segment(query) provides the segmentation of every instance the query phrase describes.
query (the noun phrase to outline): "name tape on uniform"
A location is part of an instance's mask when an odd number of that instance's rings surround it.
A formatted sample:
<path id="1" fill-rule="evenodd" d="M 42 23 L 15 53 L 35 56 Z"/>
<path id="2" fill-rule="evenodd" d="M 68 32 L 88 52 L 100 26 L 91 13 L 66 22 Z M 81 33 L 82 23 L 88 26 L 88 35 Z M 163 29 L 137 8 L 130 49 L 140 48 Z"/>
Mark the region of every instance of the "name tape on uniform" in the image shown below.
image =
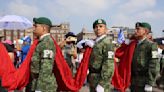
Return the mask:
<path id="1" fill-rule="evenodd" d="M 114 52 L 112 51 L 108 51 L 108 58 L 113 58 Z"/>

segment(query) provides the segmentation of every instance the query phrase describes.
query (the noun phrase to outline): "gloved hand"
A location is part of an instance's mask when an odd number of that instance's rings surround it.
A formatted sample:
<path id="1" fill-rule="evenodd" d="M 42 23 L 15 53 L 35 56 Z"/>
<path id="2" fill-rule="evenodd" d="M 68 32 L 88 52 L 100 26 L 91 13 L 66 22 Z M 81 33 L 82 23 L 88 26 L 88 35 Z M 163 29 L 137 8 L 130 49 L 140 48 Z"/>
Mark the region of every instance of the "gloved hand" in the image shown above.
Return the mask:
<path id="1" fill-rule="evenodd" d="M 124 43 L 127 45 L 129 45 L 131 41 L 132 40 L 126 39 Z"/>
<path id="2" fill-rule="evenodd" d="M 85 46 L 89 46 L 89 47 L 93 48 L 93 47 L 95 43 L 93 40 L 88 40 L 85 42 Z"/>
<path id="3" fill-rule="evenodd" d="M 148 92 L 152 92 L 152 86 L 147 84 L 146 83 L 144 90 L 147 92 L 148 90 Z"/>
<path id="4" fill-rule="evenodd" d="M 100 85 L 98 84 L 96 88 L 96 92 L 104 92 L 104 88 Z"/>

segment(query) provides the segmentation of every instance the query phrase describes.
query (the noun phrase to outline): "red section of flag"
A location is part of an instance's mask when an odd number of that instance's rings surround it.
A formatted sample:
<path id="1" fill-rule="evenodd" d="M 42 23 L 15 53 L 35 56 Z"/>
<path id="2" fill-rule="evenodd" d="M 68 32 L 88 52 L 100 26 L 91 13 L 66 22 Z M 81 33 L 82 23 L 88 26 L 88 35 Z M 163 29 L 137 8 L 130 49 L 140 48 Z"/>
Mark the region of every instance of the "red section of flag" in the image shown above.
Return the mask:
<path id="1" fill-rule="evenodd" d="M 57 44 L 55 40 L 54 39 L 54 43 L 56 47 L 56 52 L 54 64 L 54 68 L 53 71 L 57 80 L 58 86 L 58 90 L 63 90 L 63 91 L 67 90 L 76 92 L 77 91 L 82 87 L 87 75 L 87 71 L 88 67 L 89 59 L 92 49 L 88 47 L 86 50 L 86 53 L 85 51 L 84 56 L 75 76 L 76 77 L 73 77 L 71 71 L 64 58 L 62 54 L 61 50 Z M 28 54 L 24 61 L 19 69 L 15 69 L 15 68 L 12 63 L 5 48 L 1 42 L 0 45 L 0 66 L 1 64 L 0 71 L 0 77 L 2 82 L 2 86 L 9 90 L 20 89 L 21 89 L 26 86 L 29 81 L 30 71 L 30 61 L 34 51 L 37 45 L 37 41 L 34 41 L 33 45 L 32 45 Z"/>
<path id="2" fill-rule="evenodd" d="M 125 92 L 126 88 L 128 88 L 130 86 L 131 76 L 131 66 L 134 50 L 136 45 L 136 41 L 132 41 L 129 45 L 127 45 L 123 43 L 120 48 L 117 49 L 115 53 L 115 57 L 120 59 L 119 65 L 118 66 L 115 61 L 115 69 L 114 75 L 112 81 L 112 83 L 117 90 L 118 88 L 121 92 Z"/>

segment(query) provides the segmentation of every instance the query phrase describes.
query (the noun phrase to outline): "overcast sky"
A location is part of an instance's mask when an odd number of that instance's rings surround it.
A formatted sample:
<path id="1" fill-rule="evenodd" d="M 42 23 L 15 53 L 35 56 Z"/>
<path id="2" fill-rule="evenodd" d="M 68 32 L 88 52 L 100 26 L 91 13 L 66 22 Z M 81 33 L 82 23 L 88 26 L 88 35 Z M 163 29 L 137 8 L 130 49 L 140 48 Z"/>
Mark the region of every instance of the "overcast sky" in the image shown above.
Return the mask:
<path id="1" fill-rule="evenodd" d="M 136 22 L 147 22 L 151 24 L 153 33 L 154 33 L 154 37 L 160 37 L 164 36 L 164 32 L 163 34 L 162 31 L 164 28 L 164 10 L 163 3 L 164 5 L 164 0 L 0 0 L 0 16 L 11 14 L 19 15 L 27 17 L 32 23 L 32 17 L 40 17 L 42 16 L 50 18 L 52 20 L 53 24 L 59 24 L 63 22 L 69 22 L 71 27 L 71 31 L 78 33 L 82 30 L 83 27 L 90 31 L 92 31 L 92 25 L 95 20 L 99 18 L 101 18 L 105 19 L 109 28 L 113 26 L 124 26 L 134 28 Z"/>

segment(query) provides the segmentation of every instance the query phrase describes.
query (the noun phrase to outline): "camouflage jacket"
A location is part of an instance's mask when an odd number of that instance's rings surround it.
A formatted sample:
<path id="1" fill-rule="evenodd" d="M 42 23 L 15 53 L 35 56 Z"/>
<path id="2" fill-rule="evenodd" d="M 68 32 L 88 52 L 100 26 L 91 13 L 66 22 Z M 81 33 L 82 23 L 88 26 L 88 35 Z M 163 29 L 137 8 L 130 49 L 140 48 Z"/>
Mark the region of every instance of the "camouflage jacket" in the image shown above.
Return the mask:
<path id="1" fill-rule="evenodd" d="M 144 86 L 145 84 L 152 85 L 154 84 L 152 83 L 154 83 L 157 72 L 159 72 L 159 67 L 158 69 L 159 65 L 158 58 L 157 49 L 157 45 L 155 43 L 151 42 L 146 39 L 144 40 L 139 44 L 138 43 L 136 47 L 133 55 L 132 66 L 132 83 L 133 85 Z"/>
<path id="2" fill-rule="evenodd" d="M 54 59 L 55 51 L 56 50 L 54 44 L 54 43 L 50 35 L 48 35 L 50 34 L 46 35 L 41 39 L 40 39 L 38 44 L 32 57 L 31 66 L 31 74 L 33 79 L 32 84 L 32 90 L 36 90 L 44 92 L 55 92 L 56 89 L 55 86 L 56 85 L 55 82 L 56 81 L 54 76 L 52 72 L 53 68 Z"/>
<path id="3" fill-rule="evenodd" d="M 94 46 L 90 57 L 89 68 L 89 80 L 91 80 L 90 83 L 94 87 L 95 87 L 99 84 L 105 88 L 107 84 L 109 88 L 110 81 L 113 74 L 114 68 L 114 64 L 113 60 L 114 54 L 114 45 L 112 43 L 111 39 L 109 37 L 105 36 L 105 37 L 101 39 L 97 42 L 96 42 Z"/>

